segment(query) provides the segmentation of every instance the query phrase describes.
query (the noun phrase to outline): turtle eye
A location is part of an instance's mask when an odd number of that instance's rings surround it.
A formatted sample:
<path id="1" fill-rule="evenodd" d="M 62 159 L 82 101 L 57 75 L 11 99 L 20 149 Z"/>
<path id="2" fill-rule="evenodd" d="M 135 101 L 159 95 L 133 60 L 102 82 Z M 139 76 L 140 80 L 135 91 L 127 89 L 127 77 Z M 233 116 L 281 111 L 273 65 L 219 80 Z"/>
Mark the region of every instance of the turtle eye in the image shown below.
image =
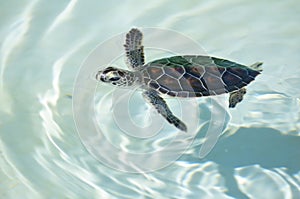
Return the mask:
<path id="1" fill-rule="evenodd" d="M 124 77 L 125 74 L 121 71 L 118 71 L 118 74 L 122 77 Z"/>
<path id="2" fill-rule="evenodd" d="M 112 77 L 108 80 L 112 81 L 116 81 L 120 80 L 120 77 Z"/>

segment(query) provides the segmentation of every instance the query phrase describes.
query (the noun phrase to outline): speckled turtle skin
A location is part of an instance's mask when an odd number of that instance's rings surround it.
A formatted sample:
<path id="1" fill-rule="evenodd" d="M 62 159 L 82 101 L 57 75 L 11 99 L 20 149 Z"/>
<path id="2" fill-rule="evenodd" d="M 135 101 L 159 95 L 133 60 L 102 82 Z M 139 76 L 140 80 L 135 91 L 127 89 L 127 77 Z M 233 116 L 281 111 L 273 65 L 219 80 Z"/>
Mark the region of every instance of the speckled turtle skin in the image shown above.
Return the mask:
<path id="1" fill-rule="evenodd" d="M 256 76 L 260 74 L 259 71 L 237 63 L 218 58 L 206 56 L 190 56 L 176 56 L 153 61 L 147 64 L 141 69 L 142 79 L 142 84 L 163 94 L 174 97 L 198 97 L 214 95 L 233 92 L 242 88 L 254 80 Z"/>
<path id="2" fill-rule="evenodd" d="M 137 86 L 142 88 L 144 99 L 155 108 L 160 115 L 180 130 L 187 132 L 187 125 L 173 114 L 163 97 L 167 96 L 188 98 L 189 97 L 198 97 L 216 95 L 225 93 L 229 93 L 229 107 L 234 108 L 237 104 L 243 100 L 243 96 L 247 93 L 245 87 L 261 73 L 262 69 L 261 67 L 262 63 L 258 62 L 248 67 L 228 60 L 212 57 L 200 55 L 190 55 L 176 56 L 159 59 L 145 64 L 144 49 L 142 43 L 143 33 L 139 30 L 133 27 L 126 35 L 125 46 L 126 62 L 129 70 L 126 70 L 110 66 L 98 71 L 96 75 L 96 80 L 116 86 L 125 87 Z"/>

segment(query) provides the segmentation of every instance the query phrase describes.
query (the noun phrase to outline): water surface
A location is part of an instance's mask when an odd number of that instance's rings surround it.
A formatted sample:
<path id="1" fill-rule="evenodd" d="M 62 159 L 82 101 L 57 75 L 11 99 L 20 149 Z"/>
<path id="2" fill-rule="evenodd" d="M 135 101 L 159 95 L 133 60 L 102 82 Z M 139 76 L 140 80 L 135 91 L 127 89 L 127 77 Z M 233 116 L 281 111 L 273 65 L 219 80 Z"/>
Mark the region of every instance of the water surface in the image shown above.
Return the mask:
<path id="1" fill-rule="evenodd" d="M 195 1 L 175 3 L 169 0 L 157 0 L 149 2 L 124 1 L 92 1 L 86 2 L 78 0 L 54 2 L 34 1 L 3 1 L 0 10 L 1 15 L 0 94 L 0 198 L 241 198 L 300 198 L 300 130 L 300 90 L 298 85 L 300 80 L 299 33 L 300 7 L 298 1 L 244 1 L 238 0 L 203 2 Z M 211 153 L 203 159 L 199 159 L 200 144 L 208 126 L 204 122 L 192 145 L 179 159 L 169 166 L 151 173 L 132 174 L 115 170 L 104 165 L 88 152 L 82 143 L 76 129 L 72 112 L 72 94 L 74 83 L 82 62 L 97 45 L 113 36 L 127 31 L 133 27 L 155 27 L 175 30 L 197 41 L 208 54 L 247 64 L 263 61 L 264 72 L 248 88 L 248 92 L 244 100 L 236 109 L 228 110 L 228 127 Z M 207 121 L 210 117 L 210 99 L 199 99 L 200 121 Z"/>

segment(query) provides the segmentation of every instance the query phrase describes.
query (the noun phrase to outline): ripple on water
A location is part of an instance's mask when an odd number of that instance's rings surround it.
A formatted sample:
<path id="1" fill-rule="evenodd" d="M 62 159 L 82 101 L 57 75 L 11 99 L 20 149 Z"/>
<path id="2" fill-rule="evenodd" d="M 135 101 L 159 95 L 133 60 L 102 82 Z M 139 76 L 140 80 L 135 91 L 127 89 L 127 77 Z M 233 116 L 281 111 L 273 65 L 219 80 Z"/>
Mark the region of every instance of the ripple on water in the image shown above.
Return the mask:
<path id="1" fill-rule="evenodd" d="M 262 1 L 233 1 L 229 3 L 192 1 L 175 3 L 168 0 L 154 0 L 144 5 L 135 1 L 129 1 L 116 6 L 115 2 L 94 1 L 90 4 L 80 0 L 63 1 L 51 4 L 45 1 L 34 0 L 26 3 L 11 1 L 3 1 L 0 33 L 2 37 L 0 59 L 0 117 L 0 198 L 157 198 L 161 199 L 178 198 L 230 198 L 227 188 L 226 176 L 221 175 L 218 168 L 224 165 L 217 164 L 215 156 L 207 160 L 192 159 L 188 161 L 176 161 L 170 166 L 152 173 L 129 174 L 106 167 L 87 152 L 77 135 L 72 116 L 71 102 L 63 96 L 72 93 L 74 78 L 81 62 L 95 45 L 114 34 L 125 31 L 134 26 L 157 26 L 169 28 L 188 34 L 206 47 L 208 52 L 221 56 L 243 61 L 257 60 L 265 62 L 263 74 L 248 87 L 248 92 L 243 102 L 235 109 L 231 110 L 231 127 L 259 127 L 279 129 L 286 136 L 300 135 L 300 118 L 299 37 L 299 7 L 296 1 L 291 0 L 274 2 Z M 300 171 L 289 174 L 289 168 L 264 168 L 260 165 L 249 164 L 243 167 L 229 168 L 234 171 L 234 177 L 239 190 L 251 198 L 298 198 L 300 190 Z M 146 152 L 163 147 L 172 138 L 172 130 L 166 128 L 166 134 L 154 138 L 153 144 L 134 141 L 121 136 L 109 133 L 113 126 L 112 121 L 106 120 L 107 137 L 124 151 L 137 151 Z M 200 121 L 206 124 L 210 110 L 204 112 L 205 107 L 201 107 Z M 136 124 L 145 124 L 150 121 L 141 119 L 138 109 L 130 113 L 136 114 Z M 199 143 L 195 143 L 189 153 L 184 154 L 198 157 Z M 230 153 L 224 153 L 223 149 L 219 153 L 225 159 L 230 158 Z M 101 146 L 102 137 L 97 137 L 94 143 Z M 156 58 L 160 55 L 149 53 L 148 58 Z M 146 157 L 142 164 L 151 164 Z M 290 142 L 282 143 L 282 146 L 289 147 Z M 237 154 L 235 160 L 245 159 Z M 292 163 L 286 166 L 297 170 Z M 279 161 L 287 161 L 288 154 Z M 184 48 L 174 41 L 172 45 Z M 140 103 L 141 109 L 149 110 Z M 127 157 L 122 156 L 124 165 Z M 201 99 L 199 103 L 208 101 Z"/>
<path id="2" fill-rule="evenodd" d="M 243 102 L 235 109 L 231 110 L 232 118 L 230 125 L 231 127 L 235 126 L 246 127 L 268 127 L 280 130 L 283 134 L 290 135 L 300 135 L 300 130 L 299 126 L 300 120 L 300 113 L 299 98 L 297 97 L 298 93 L 295 88 L 294 84 L 288 84 L 286 80 L 285 84 L 281 84 L 277 81 L 277 77 L 271 76 L 266 75 L 262 74 L 262 78 L 255 82 L 256 86 L 253 91 L 250 89 L 254 88 L 250 85 L 247 93 Z M 290 80 L 294 82 L 295 78 Z"/>
<path id="3" fill-rule="evenodd" d="M 300 185 L 299 181 L 294 180 L 294 179 L 284 172 L 284 169 L 275 169 L 275 171 L 268 170 L 263 168 L 258 165 L 252 165 L 254 166 L 249 166 L 237 168 L 236 167 L 234 176 L 237 181 L 240 190 L 250 198 L 271 198 L 278 199 L 287 198 L 285 199 L 294 198 L 298 198 L 299 185 Z"/>

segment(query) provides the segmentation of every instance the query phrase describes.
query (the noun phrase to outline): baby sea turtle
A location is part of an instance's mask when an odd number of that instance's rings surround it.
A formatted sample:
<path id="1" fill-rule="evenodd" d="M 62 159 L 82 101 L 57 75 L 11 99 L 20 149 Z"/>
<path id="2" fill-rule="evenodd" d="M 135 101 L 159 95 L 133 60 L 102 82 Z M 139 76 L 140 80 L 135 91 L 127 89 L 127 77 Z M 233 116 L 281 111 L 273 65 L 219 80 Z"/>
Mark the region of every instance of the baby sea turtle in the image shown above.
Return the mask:
<path id="1" fill-rule="evenodd" d="M 181 97 L 185 98 L 192 97 L 198 97 L 216 95 L 226 93 L 230 93 L 229 102 L 229 107 L 234 108 L 243 98 L 243 96 L 246 92 L 245 86 L 255 79 L 256 76 L 260 74 L 262 70 L 260 67 L 262 63 L 258 62 L 248 67 L 234 62 L 223 59 L 208 56 L 196 55 L 191 55 L 175 56 L 156 60 L 149 63 L 145 64 L 144 52 L 142 42 L 143 35 L 141 31 L 134 28 L 129 31 L 126 36 L 126 41 L 124 45 L 126 54 L 127 64 L 130 70 L 125 70 L 113 67 L 108 67 L 100 71 L 96 75 L 96 80 L 118 86 L 140 86 L 143 90 L 143 97 L 170 123 L 174 125 L 179 129 L 183 131 L 187 131 L 186 125 L 172 113 L 162 96 Z"/>

